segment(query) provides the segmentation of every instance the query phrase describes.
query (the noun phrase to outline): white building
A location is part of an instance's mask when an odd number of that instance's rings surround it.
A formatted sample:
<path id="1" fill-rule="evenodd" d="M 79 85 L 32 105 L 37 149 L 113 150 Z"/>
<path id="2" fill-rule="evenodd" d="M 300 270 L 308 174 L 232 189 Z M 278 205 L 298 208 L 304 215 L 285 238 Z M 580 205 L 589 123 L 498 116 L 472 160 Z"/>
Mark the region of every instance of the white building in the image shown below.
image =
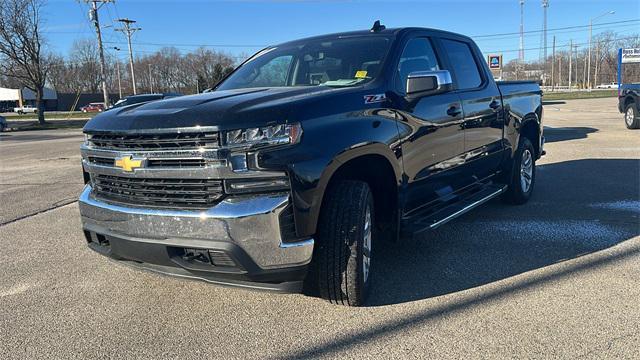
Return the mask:
<path id="1" fill-rule="evenodd" d="M 0 109 L 10 109 L 14 107 L 26 105 L 31 105 L 35 106 L 36 95 L 35 92 L 27 88 L 20 89 L 0 88 Z M 57 94 L 55 90 L 45 87 L 43 99 L 44 101 L 45 109 L 50 110 L 55 110 L 57 106 Z"/>

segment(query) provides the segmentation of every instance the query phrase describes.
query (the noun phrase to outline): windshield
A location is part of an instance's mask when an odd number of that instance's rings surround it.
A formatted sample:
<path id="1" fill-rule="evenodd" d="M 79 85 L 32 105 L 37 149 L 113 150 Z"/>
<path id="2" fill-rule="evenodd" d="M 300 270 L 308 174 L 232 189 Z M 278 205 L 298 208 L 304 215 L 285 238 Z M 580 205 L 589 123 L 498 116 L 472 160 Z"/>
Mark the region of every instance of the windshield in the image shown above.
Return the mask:
<path id="1" fill-rule="evenodd" d="M 391 41 L 388 37 L 376 36 L 365 36 L 351 38 L 314 40 L 301 44 L 294 44 L 268 48 L 256 54 L 218 86 L 217 90 L 224 90 L 260 87 L 323 86 L 341 87 L 358 85 L 374 79 L 381 72 L 381 66 L 388 51 Z"/>

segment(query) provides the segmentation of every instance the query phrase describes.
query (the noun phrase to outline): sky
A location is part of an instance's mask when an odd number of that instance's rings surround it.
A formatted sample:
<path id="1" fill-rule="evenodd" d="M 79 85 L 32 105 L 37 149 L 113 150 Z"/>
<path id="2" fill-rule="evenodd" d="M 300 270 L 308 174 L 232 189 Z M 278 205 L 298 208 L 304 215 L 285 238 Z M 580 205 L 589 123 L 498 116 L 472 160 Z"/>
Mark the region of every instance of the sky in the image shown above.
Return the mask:
<path id="1" fill-rule="evenodd" d="M 105 46 L 108 52 L 123 59 L 127 57 L 126 51 L 115 52 L 114 46 L 126 50 L 126 37 L 113 29 L 120 25 L 113 22 L 120 17 L 133 18 L 142 29 L 134 35 L 134 54 L 141 55 L 151 53 L 165 46 L 173 46 L 186 53 L 201 44 L 237 57 L 254 53 L 262 47 L 304 37 L 352 30 L 369 29 L 376 19 L 388 27 L 414 26 L 436 28 L 460 33 L 474 37 L 484 54 L 503 53 L 505 62 L 518 57 L 520 13 L 519 0 L 473 0 L 371 1 L 289 0 L 183 1 L 118 0 L 103 6 L 99 12 Z M 553 30 L 559 28 L 588 25 L 591 19 L 609 11 L 616 11 L 594 21 L 593 34 L 612 29 L 621 37 L 640 33 L 640 21 L 612 24 L 607 23 L 629 20 L 640 20 L 640 0 L 549 0 L 548 17 L 548 52 L 551 53 L 552 39 L 555 34 L 557 49 L 567 49 L 571 39 L 578 44 L 587 44 L 589 37 L 588 28 Z M 45 24 L 43 31 L 51 50 L 66 55 L 74 40 L 87 38 L 95 39 L 95 33 L 88 19 L 88 3 L 75 0 L 49 0 L 44 9 Z M 540 0 L 525 0 L 525 31 L 539 31 L 524 34 L 525 61 L 539 59 L 542 36 L 543 12 Z M 515 33 L 501 36 L 484 35 Z"/>

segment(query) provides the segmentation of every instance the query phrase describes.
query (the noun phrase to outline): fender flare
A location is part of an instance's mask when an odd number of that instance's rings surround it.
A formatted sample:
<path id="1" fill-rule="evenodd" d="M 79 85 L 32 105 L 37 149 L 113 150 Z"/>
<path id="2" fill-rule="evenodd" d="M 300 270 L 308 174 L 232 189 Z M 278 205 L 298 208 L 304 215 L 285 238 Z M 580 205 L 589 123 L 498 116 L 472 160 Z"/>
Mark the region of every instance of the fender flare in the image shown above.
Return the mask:
<path id="1" fill-rule="evenodd" d="M 521 130 L 526 127 L 529 123 L 534 122 L 536 127 L 540 138 L 542 136 L 543 130 L 541 125 L 540 118 L 537 112 L 532 112 L 523 116 L 522 120 L 518 122 L 518 124 L 515 129 L 517 134 L 513 148 L 512 147 L 511 158 L 514 155 L 519 145 L 521 134 Z M 537 145 L 538 147 L 542 144 L 538 143 Z"/>
<path id="2" fill-rule="evenodd" d="M 319 195 L 314 203 L 310 207 L 311 218 L 314 219 L 311 231 L 315 234 L 317 226 L 320 213 L 325 196 L 327 188 L 331 180 L 340 167 L 350 161 L 360 157 L 373 155 L 382 157 L 387 160 L 394 172 L 396 183 L 399 189 L 402 182 L 402 165 L 388 145 L 381 143 L 368 143 L 346 149 L 339 153 L 332 159 L 328 163 L 321 175 L 316 190 Z"/>

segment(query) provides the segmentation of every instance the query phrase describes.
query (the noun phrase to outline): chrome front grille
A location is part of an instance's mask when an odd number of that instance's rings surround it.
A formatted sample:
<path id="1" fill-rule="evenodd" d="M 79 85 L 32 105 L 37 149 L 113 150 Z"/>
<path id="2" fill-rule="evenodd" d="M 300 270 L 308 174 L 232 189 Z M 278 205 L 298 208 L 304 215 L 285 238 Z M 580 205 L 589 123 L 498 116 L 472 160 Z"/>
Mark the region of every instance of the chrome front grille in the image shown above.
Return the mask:
<path id="1" fill-rule="evenodd" d="M 152 158 L 147 160 L 145 167 L 150 168 L 184 168 L 203 167 L 207 165 L 207 160 L 200 158 L 196 158 L 154 159 Z M 115 158 L 93 156 L 89 156 L 88 161 L 92 164 L 103 166 L 113 167 L 115 163 Z"/>
<path id="2" fill-rule="evenodd" d="M 106 201 L 130 205 L 138 205 L 168 208 L 207 208 L 217 203 L 224 195 L 222 181 L 206 179 L 169 179 L 147 178 L 135 178 L 96 174 L 92 174 L 91 179 L 95 196 Z"/>
<path id="3" fill-rule="evenodd" d="M 174 150 L 212 149 L 219 147 L 219 132 L 180 132 L 178 133 L 142 134 L 90 134 L 88 140 L 91 146 L 102 149 L 124 151 Z"/>

